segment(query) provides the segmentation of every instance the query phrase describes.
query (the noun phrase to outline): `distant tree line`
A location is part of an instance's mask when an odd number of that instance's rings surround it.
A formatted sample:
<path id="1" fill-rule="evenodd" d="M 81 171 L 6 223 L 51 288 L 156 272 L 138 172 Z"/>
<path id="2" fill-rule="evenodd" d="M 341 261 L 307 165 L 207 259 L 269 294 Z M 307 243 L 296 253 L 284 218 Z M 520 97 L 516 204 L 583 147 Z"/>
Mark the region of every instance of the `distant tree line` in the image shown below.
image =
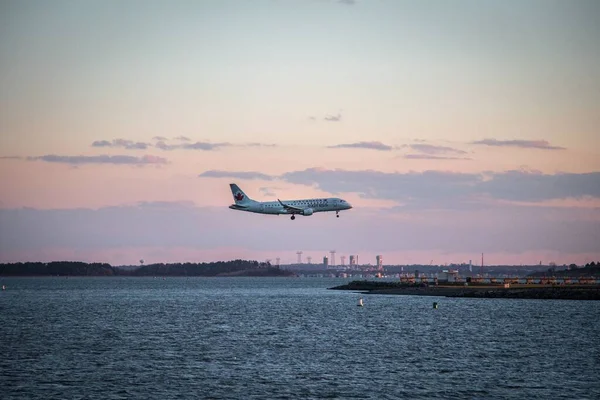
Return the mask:
<path id="1" fill-rule="evenodd" d="M 48 262 L 47 263 L 37 262 L 14 263 L 6 264 L 0 264 L 0 275 L 7 276 L 54 276 L 59 275 L 82 276 L 110 276 L 119 274 L 117 270 L 109 264 L 105 263 L 90 263 L 67 261 Z"/>
<path id="2" fill-rule="evenodd" d="M 280 271 L 279 268 L 275 268 L 271 267 L 270 263 L 260 263 L 257 261 L 239 260 L 213 262 L 211 263 L 192 263 L 152 264 L 144 266 L 129 272 L 128 275 L 137 276 L 213 276 L 237 274 L 247 271 L 261 271 L 266 274 L 269 272 L 274 273 L 275 270 Z M 248 273 L 252 276 L 257 274 Z"/>
<path id="3" fill-rule="evenodd" d="M 58 261 L 46 263 L 38 262 L 32 262 L 0 264 L 0 276 L 208 276 L 226 276 L 231 275 L 266 276 L 289 275 L 291 274 L 276 267 L 272 267 L 270 263 L 260 263 L 256 261 L 242 260 L 238 260 L 203 263 L 184 263 L 162 264 L 164 263 L 146 265 L 132 270 L 112 266 L 107 263 L 89 263 L 69 261 Z"/>
<path id="4" fill-rule="evenodd" d="M 596 276 L 600 276 L 600 262 L 591 262 L 580 268 L 573 264 L 569 265 L 565 270 L 559 270 L 555 267 L 550 267 L 547 271 L 543 272 L 537 272 L 528 275 L 533 277 L 546 275 L 550 274 L 554 275 L 554 274 L 567 277 L 575 277 Z"/>

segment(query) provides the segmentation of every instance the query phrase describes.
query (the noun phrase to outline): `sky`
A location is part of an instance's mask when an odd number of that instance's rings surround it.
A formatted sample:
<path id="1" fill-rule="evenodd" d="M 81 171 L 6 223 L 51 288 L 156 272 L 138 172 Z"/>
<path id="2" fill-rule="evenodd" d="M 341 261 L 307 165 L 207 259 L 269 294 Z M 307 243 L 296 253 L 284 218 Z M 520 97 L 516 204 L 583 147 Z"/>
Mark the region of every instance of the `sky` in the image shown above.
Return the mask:
<path id="1" fill-rule="evenodd" d="M 109 262 L 114 265 L 161 262 L 198 262 L 235 259 L 297 261 L 297 250 L 316 262 L 336 249 L 336 261 L 355 253 L 361 263 L 375 263 L 375 254 L 383 254 L 384 264 L 420 264 L 480 263 L 483 252 L 485 265 L 580 264 L 600 260 L 600 5 L 594 0 L 459 1 L 350 0 L 58 1 L 1 1 L 0 6 L 0 262 L 70 260 Z M 352 203 L 353 210 L 295 218 L 245 213 L 227 209 L 233 201 L 229 187 L 234 181 L 255 201 L 338 196 Z"/>

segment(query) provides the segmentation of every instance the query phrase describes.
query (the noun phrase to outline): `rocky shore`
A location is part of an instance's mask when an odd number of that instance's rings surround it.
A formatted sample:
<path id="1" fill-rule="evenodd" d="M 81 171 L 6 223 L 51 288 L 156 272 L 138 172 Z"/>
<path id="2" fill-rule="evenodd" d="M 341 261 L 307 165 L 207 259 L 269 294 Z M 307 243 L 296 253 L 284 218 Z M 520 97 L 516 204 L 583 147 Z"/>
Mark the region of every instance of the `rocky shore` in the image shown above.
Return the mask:
<path id="1" fill-rule="evenodd" d="M 421 284 L 410 284 L 395 282 L 354 281 L 345 285 L 329 288 L 333 290 L 345 290 L 358 291 L 364 294 L 414 295 L 429 296 L 487 298 L 546 299 L 583 300 L 600 300 L 600 285 L 558 285 L 554 286 L 528 285 L 517 285 L 506 288 L 502 286 L 492 285 L 469 286 L 448 284 L 448 285 L 429 286 Z"/>

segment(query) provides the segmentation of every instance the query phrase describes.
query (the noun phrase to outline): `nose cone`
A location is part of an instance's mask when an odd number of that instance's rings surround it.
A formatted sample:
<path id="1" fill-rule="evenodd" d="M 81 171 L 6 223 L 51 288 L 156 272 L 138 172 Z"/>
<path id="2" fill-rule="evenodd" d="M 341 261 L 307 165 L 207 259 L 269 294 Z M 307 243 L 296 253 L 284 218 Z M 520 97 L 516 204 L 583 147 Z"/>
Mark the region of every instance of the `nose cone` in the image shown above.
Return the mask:
<path id="1" fill-rule="evenodd" d="M 347 202 L 346 201 L 347 207 L 347 209 L 352 209 L 353 208 L 351 204 Z"/>

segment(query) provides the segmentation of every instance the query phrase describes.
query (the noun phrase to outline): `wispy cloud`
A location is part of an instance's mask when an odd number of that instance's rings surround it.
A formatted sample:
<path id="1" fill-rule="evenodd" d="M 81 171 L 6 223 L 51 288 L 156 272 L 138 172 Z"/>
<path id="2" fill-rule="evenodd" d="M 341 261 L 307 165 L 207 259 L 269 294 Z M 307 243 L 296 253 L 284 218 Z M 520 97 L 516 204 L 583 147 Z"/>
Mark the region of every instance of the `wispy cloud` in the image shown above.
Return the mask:
<path id="1" fill-rule="evenodd" d="M 316 121 L 321 120 L 329 122 L 339 122 L 342 120 L 342 116 L 341 111 L 336 114 L 327 114 L 324 116 L 319 116 L 311 115 L 306 118 L 310 121 Z"/>
<path id="2" fill-rule="evenodd" d="M 134 142 L 130 140 L 122 139 L 115 139 L 111 141 L 103 140 L 94 141 L 92 144 L 92 147 L 105 147 L 114 148 L 135 149 L 139 149 L 144 150 L 148 148 L 150 144 L 142 142 Z"/>
<path id="3" fill-rule="evenodd" d="M 407 148 L 418 153 L 414 154 L 406 154 L 398 157 L 402 158 L 414 160 L 470 160 L 470 158 L 460 157 L 468 152 L 455 148 L 446 146 L 428 144 L 420 142 L 422 143 L 419 143 L 399 146 L 402 148 Z"/>
<path id="4" fill-rule="evenodd" d="M 329 146 L 327 147 L 332 148 L 356 148 L 376 150 L 383 151 L 388 151 L 392 150 L 392 146 L 386 145 L 380 142 L 374 141 L 370 142 L 366 142 L 361 142 L 345 144 L 341 144 Z"/>
<path id="5" fill-rule="evenodd" d="M 251 171 L 228 171 L 214 170 L 210 170 L 199 174 L 199 177 L 221 178 L 245 179 L 249 180 L 253 179 L 264 180 L 271 180 L 275 178 L 273 177 L 259 172 Z"/>
<path id="6" fill-rule="evenodd" d="M 477 175 L 437 171 L 398 173 L 389 173 L 371 170 L 352 171 L 337 169 L 331 170 L 316 168 L 311 168 L 306 170 L 284 173 L 281 178 L 291 183 L 315 186 L 327 192 L 332 193 L 354 192 L 366 197 L 397 200 L 433 197 L 443 198 L 450 195 L 455 196 L 464 194 L 466 189 L 477 183 L 482 178 Z"/>
<path id="7" fill-rule="evenodd" d="M 191 139 L 185 136 L 178 136 L 174 138 L 175 140 L 184 141 L 188 142 L 192 140 Z"/>
<path id="8" fill-rule="evenodd" d="M 338 115 L 328 115 L 324 117 L 325 122 L 326 121 L 333 122 L 337 122 L 341 121 L 342 115 L 341 117 L 341 113 L 336 114 Z"/>
<path id="9" fill-rule="evenodd" d="M 0 156 L 0 159 L 7 160 L 16 160 L 23 159 L 23 157 L 19 156 Z"/>
<path id="10" fill-rule="evenodd" d="M 356 0 L 338 0 L 338 3 L 348 5 L 354 5 L 356 4 Z"/>
<path id="11" fill-rule="evenodd" d="M 160 149 L 168 151 L 180 149 L 189 150 L 197 150 L 210 151 L 219 149 L 219 148 L 232 146 L 232 144 L 224 142 L 222 143 L 196 142 L 192 143 L 168 144 L 163 141 L 159 141 L 154 146 Z"/>
<path id="12" fill-rule="evenodd" d="M 402 158 L 407 159 L 429 160 L 471 160 L 470 158 L 464 157 L 441 156 L 436 155 L 424 154 L 406 154 L 402 156 Z"/>
<path id="13" fill-rule="evenodd" d="M 334 170 L 311 168 L 304 170 L 285 173 L 279 178 L 288 182 L 316 187 L 327 192 L 334 193 L 353 192 L 371 198 L 387 199 L 411 203 L 418 203 L 428 199 L 438 205 L 451 201 L 459 201 L 481 197 L 511 201 L 527 201 L 536 202 L 556 199 L 589 197 L 600 198 L 600 172 L 580 174 L 567 173 L 561 174 L 545 174 L 523 171 L 509 171 L 493 173 L 460 173 L 437 171 L 398 173 L 391 173 L 369 170 L 351 171 L 338 169 Z"/>
<path id="14" fill-rule="evenodd" d="M 566 198 L 576 198 L 591 197 L 600 198 L 600 172 L 584 173 L 569 173 L 547 174 L 518 170 L 512 170 L 499 173 L 489 173 L 489 178 L 479 184 L 478 188 L 484 193 L 488 194 L 495 198 L 518 201 L 539 201 Z"/>
<path id="15" fill-rule="evenodd" d="M 150 155 L 146 155 L 139 157 L 124 155 L 117 155 L 75 156 L 45 155 L 43 156 L 28 157 L 27 159 L 31 161 L 42 161 L 52 163 L 59 163 L 72 165 L 95 164 L 133 165 L 166 164 L 169 162 L 166 158 Z"/>
<path id="16" fill-rule="evenodd" d="M 168 144 L 163 141 L 159 141 L 154 146 L 160 149 L 168 151 L 177 150 L 196 150 L 211 151 L 226 147 L 276 147 L 276 144 L 267 144 L 254 142 L 252 143 L 240 144 L 236 144 L 225 142 L 218 143 L 202 142 L 199 141 L 195 142 L 191 142 L 175 144 Z"/>
<path id="17" fill-rule="evenodd" d="M 580 199 L 593 198 L 600 199 L 600 172 L 581 174 L 544 174 L 539 172 L 520 170 L 497 172 L 467 173 L 435 171 L 392 173 L 370 170 L 353 170 L 311 168 L 303 170 L 287 172 L 277 177 L 254 171 L 224 171 L 212 170 L 201 173 L 200 177 L 241 179 L 280 180 L 290 183 L 309 186 L 332 194 L 347 193 L 355 193 L 364 198 L 391 200 L 403 204 L 403 208 L 421 210 L 434 208 L 445 209 L 473 209 L 477 207 L 488 207 L 490 201 L 535 203 L 565 199 Z M 424 155 L 422 157 L 437 157 Z"/>
<path id="18" fill-rule="evenodd" d="M 252 143 L 248 143 L 240 145 L 238 146 L 245 147 L 277 147 L 277 144 L 270 144 L 254 142 L 250 142 Z"/>
<path id="19" fill-rule="evenodd" d="M 462 150 L 446 146 L 433 145 L 431 144 L 418 143 L 416 144 L 405 145 L 401 147 L 407 147 L 415 151 L 425 154 L 435 155 L 444 154 L 459 154 L 457 155 L 467 154 L 467 152 Z"/>
<path id="20" fill-rule="evenodd" d="M 268 196 L 275 197 L 276 195 L 274 191 L 275 190 L 280 190 L 279 188 L 275 187 L 263 187 L 259 188 L 259 190 L 263 195 Z"/>
<path id="21" fill-rule="evenodd" d="M 169 139 L 163 136 L 154 136 L 152 139 L 156 141 L 165 141 Z"/>
<path id="22" fill-rule="evenodd" d="M 491 138 L 471 142 L 471 144 L 485 145 L 489 146 L 500 147 L 506 147 L 529 148 L 533 149 L 554 150 L 565 150 L 565 147 L 553 146 L 546 140 L 499 140 Z"/>

